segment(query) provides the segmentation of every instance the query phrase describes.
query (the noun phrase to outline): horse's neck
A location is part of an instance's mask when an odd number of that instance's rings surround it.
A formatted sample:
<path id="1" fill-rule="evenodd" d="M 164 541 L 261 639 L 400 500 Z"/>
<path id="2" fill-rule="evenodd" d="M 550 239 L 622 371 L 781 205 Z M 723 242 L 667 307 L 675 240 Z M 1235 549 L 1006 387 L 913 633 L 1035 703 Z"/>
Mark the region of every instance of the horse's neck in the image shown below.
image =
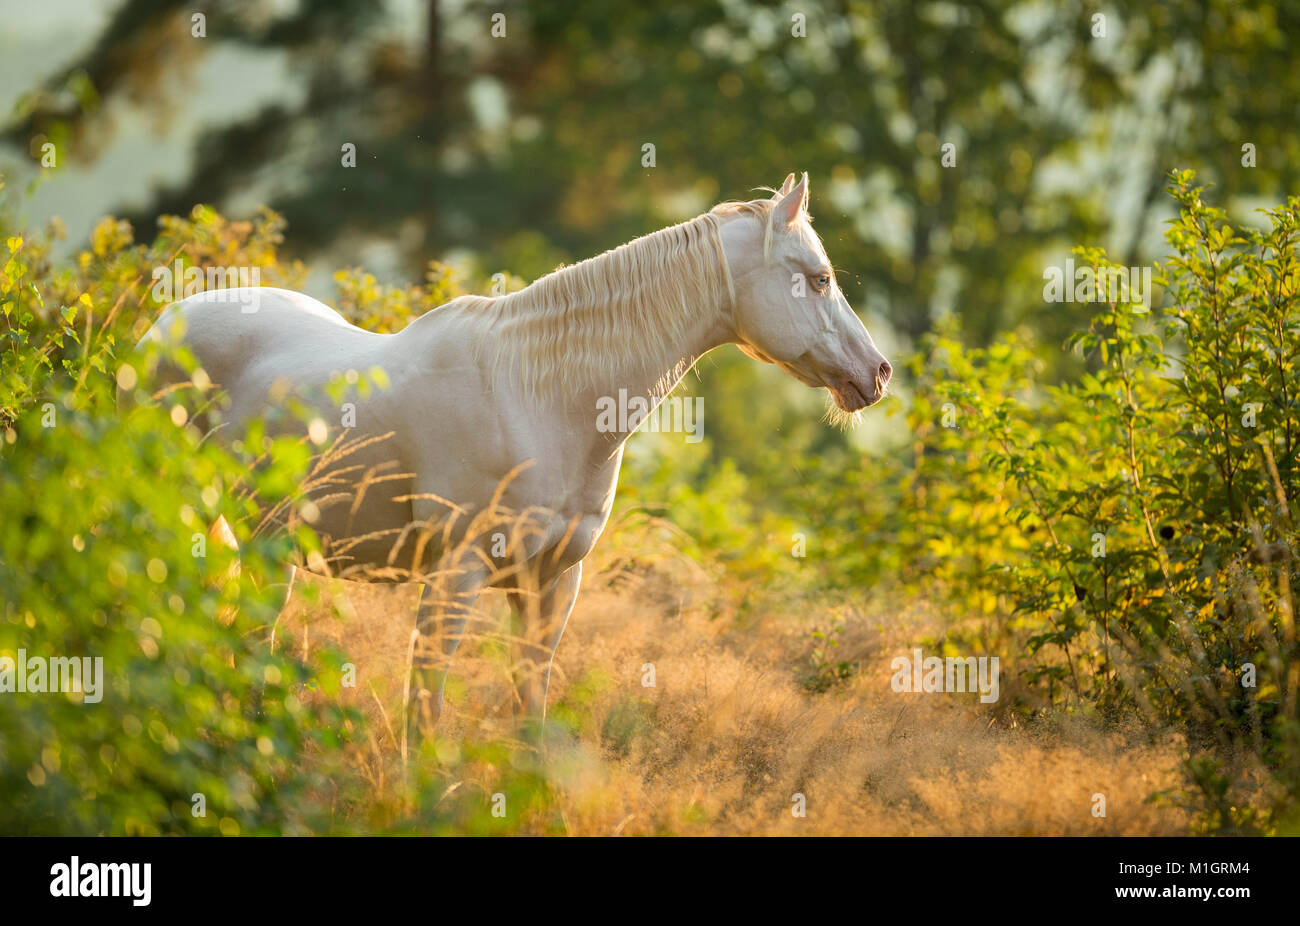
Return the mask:
<path id="1" fill-rule="evenodd" d="M 704 354 L 730 340 L 721 312 L 711 307 L 697 318 L 674 349 L 667 352 L 653 364 L 646 364 L 644 358 L 635 356 L 635 344 L 631 347 L 625 368 L 608 383 L 602 394 L 616 397 L 624 388 L 629 396 L 644 396 L 655 408 L 670 393 Z"/>
<path id="2" fill-rule="evenodd" d="M 596 402 L 623 397 L 644 399 L 652 412 L 703 355 L 716 347 L 734 340 L 734 288 L 729 267 L 734 263 L 733 251 L 743 250 L 744 243 L 731 235 L 722 235 L 702 245 L 708 249 L 705 253 L 718 274 L 715 287 L 701 287 L 705 294 L 684 307 L 687 316 L 664 320 L 659 330 L 665 337 L 638 337 L 636 323 L 628 322 L 628 336 L 607 347 L 601 357 L 586 357 L 580 361 L 590 373 L 580 387 L 549 399 L 552 408 L 563 408 L 570 421 L 576 425 L 593 420 Z M 653 314 L 652 307 L 638 305 L 621 308 L 633 318 L 643 318 Z M 680 272 L 680 268 L 658 268 L 664 275 Z M 727 263 L 717 267 L 717 257 Z"/>
<path id="3" fill-rule="evenodd" d="M 562 399 L 566 418 L 585 431 L 597 433 L 598 445 L 612 448 L 626 441 L 633 427 L 611 433 L 602 425 L 596 411 L 612 402 L 618 407 L 644 399 L 643 412 L 653 413 L 703 355 L 717 347 L 733 340 L 729 305 L 698 305 L 689 323 L 671 345 L 666 345 L 660 356 L 650 359 L 642 353 L 641 346 L 632 341 L 626 342 L 626 352 L 607 365 L 607 372 L 599 381 Z"/>
<path id="4" fill-rule="evenodd" d="M 654 411 L 702 356 L 717 347 L 735 341 L 735 273 L 753 246 L 751 229 L 738 222 L 722 222 L 718 232 L 718 245 L 723 265 L 719 271 L 726 282 L 726 296 L 711 304 L 693 306 L 690 320 L 675 343 L 667 346 L 662 356 L 647 364 L 645 358 L 638 355 L 638 345 L 629 342 L 621 371 L 596 391 L 596 397 L 618 397 L 622 388 L 628 396 L 642 396 L 648 400 L 650 412 Z"/>

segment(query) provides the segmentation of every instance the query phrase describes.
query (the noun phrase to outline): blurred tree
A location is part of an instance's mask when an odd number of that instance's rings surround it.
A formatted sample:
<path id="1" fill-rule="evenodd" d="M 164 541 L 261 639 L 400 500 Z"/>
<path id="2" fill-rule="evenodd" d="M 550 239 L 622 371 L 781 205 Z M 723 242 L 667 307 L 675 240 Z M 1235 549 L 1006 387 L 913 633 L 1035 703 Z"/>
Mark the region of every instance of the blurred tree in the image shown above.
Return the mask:
<path id="1" fill-rule="evenodd" d="M 213 127 L 198 143 L 190 177 L 128 217 L 139 225 L 253 188 L 289 219 L 289 243 L 299 256 L 360 235 L 398 240 L 414 277 L 427 259 L 460 247 L 477 255 L 481 268 L 532 279 L 565 260 L 579 259 L 784 177 L 788 170 L 808 170 L 813 178 L 813 213 L 851 301 L 910 343 L 944 315 L 956 315 L 968 343 L 985 344 L 1001 331 L 1027 323 L 1054 346 L 1087 315 L 1087 305 L 1043 303 L 1043 272 L 1078 242 L 1103 243 L 1133 266 L 1158 254 L 1162 176 L 1172 166 L 1192 166 L 1220 185 L 1223 201 L 1276 198 L 1296 185 L 1300 145 L 1294 134 L 1300 77 L 1287 52 L 1300 20 L 1294 5 L 1222 0 L 1119 1 L 1100 14 L 1081 0 L 1031 4 L 826 0 L 794 4 L 736 0 L 709 5 L 672 0 L 595 0 L 580 5 L 429 1 L 418 8 L 419 40 L 393 35 L 394 7 L 357 0 L 306 0 L 287 10 L 269 0 L 234 0 L 209 13 L 206 40 L 190 41 L 190 8 L 168 0 L 125 0 L 89 52 L 28 97 L 4 137 L 26 148 L 38 137 L 67 138 L 75 157 L 94 158 L 108 136 L 103 100 L 127 93 L 158 104 L 170 75 L 222 41 L 287 53 L 308 87 L 301 103 L 272 105 L 241 122 Z M 740 407 L 757 369 L 730 352 L 711 357 L 702 375 L 732 379 L 711 410 L 712 454 L 756 461 L 768 456 L 752 408 Z M 798 398 L 780 398 L 764 413 L 774 426 L 796 430 L 801 453 L 828 452 L 844 440 L 803 420 L 809 407 Z M 339 163 L 344 142 L 356 144 L 357 168 Z M 1257 167 L 1241 165 L 1246 143 L 1256 145 Z M 1050 364 L 1060 375 L 1074 363 L 1062 352 Z"/>
<path id="2" fill-rule="evenodd" d="M 388 8 L 361 0 L 306 0 L 287 11 L 268 0 L 235 0 L 208 13 L 207 39 L 190 41 L 190 6 L 171 0 L 125 0 L 87 53 L 27 97 L 4 138 L 27 148 L 36 137 L 64 137 L 76 157 L 95 157 L 109 135 L 97 123 L 105 98 L 125 94 L 158 104 L 170 74 L 220 41 L 288 51 L 309 87 L 300 105 L 271 105 L 245 121 L 211 129 L 197 146 L 191 177 L 130 218 L 143 223 L 270 179 L 270 204 L 286 214 L 298 249 L 320 249 L 345 231 L 391 235 L 401 226 L 422 231 L 403 238 L 414 271 L 431 255 L 463 245 L 527 278 L 614 244 L 800 169 L 812 171 L 819 225 L 851 296 L 913 339 L 943 313 L 958 312 L 968 337 L 979 343 L 1029 316 L 1053 338 L 1078 321 L 1063 311 L 1041 312 L 1041 271 L 1054 255 L 1079 240 L 1107 239 L 1134 263 L 1152 258 L 1161 179 L 1175 161 L 1191 164 L 1234 194 L 1274 197 L 1297 180 L 1300 143 L 1293 135 L 1300 78 L 1287 53 L 1300 11 L 1288 5 L 1192 0 L 1112 5 L 1100 28 L 1091 5 L 1069 1 L 1047 6 L 827 0 L 796 5 L 732 0 L 716 5 L 603 0 L 577 5 L 428 1 L 420 42 L 395 41 Z M 357 145 L 357 170 L 339 166 L 343 142 Z M 1257 168 L 1240 167 L 1245 143 L 1257 146 Z M 641 166 L 646 143 L 655 145 L 655 167 Z"/>

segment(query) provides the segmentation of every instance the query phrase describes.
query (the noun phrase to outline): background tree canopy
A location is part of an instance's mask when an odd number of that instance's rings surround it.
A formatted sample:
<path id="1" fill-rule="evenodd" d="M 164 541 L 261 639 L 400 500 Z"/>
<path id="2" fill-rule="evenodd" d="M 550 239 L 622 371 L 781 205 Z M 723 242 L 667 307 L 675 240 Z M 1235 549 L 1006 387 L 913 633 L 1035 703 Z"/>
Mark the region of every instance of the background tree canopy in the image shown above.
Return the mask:
<path id="1" fill-rule="evenodd" d="M 412 278 L 427 259 L 467 248 L 485 267 L 532 279 L 561 261 L 581 258 L 803 169 L 812 173 L 818 226 L 856 304 L 913 339 L 944 313 L 955 312 L 976 341 L 1026 319 L 1056 335 L 1078 320 L 1042 310 L 1037 283 L 1042 265 L 1085 237 L 1133 264 L 1158 257 L 1160 221 L 1171 214 L 1158 195 L 1170 168 L 1191 167 L 1245 209 L 1294 187 L 1300 150 L 1294 134 L 1300 83 L 1289 48 L 1300 14 L 1291 4 L 1192 2 L 1107 4 L 1100 23 L 1091 4 L 674 2 L 553 4 L 238 0 L 206 10 L 205 36 L 193 37 L 192 4 L 162 0 L 100 3 L 104 23 L 81 49 L 28 74 L 3 137 L 15 159 L 51 140 L 61 148 L 60 167 L 75 171 L 114 153 L 123 107 L 143 109 L 162 138 L 179 111 L 222 97 L 226 112 L 245 108 L 208 62 L 228 52 L 282 62 L 284 85 L 274 100 L 239 118 L 204 114 L 181 180 L 158 185 L 141 204 L 106 199 L 99 212 L 127 206 L 126 217 L 147 231 L 162 213 L 186 214 L 196 201 L 224 209 L 253 194 L 289 219 L 291 250 L 302 257 L 361 236 L 393 243 Z M 340 147 L 355 144 L 357 168 L 341 167 Z M 1258 152 L 1255 168 L 1242 169 L 1242 147 L 1249 142 Z M 942 144 L 954 145 L 955 167 L 941 168 Z M 656 167 L 641 166 L 645 143 L 656 145 Z M 504 13 L 504 36 L 492 36 L 492 15 Z"/>
<path id="2" fill-rule="evenodd" d="M 1239 219 L 1294 188 L 1300 153 L 1294 134 L 1300 86 L 1289 48 L 1300 18 L 1294 5 L 1227 2 L 1115 3 L 1099 11 L 1084 3 L 1026 4 L 874 2 L 763 3 L 593 2 L 578 4 L 241 0 L 212 6 L 200 30 L 191 5 L 167 0 L 104 2 L 92 29 L 80 4 L 52 20 L 61 37 L 81 26 L 82 47 L 60 43 L 12 82 L 23 91 L 3 132 L 13 170 L 55 187 L 62 171 L 96 178 L 89 208 L 71 230 L 79 238 L 104 211 L 123 214 L 142 232 L 202 201 L 238 218 L 265 202 L 288 219 L 287 254 L 337 265 L 364 262 L 384 283 L 418 279 L 428 259 L 456 257 L 485 277 L 501 269 L 525 280 L 779 180 L 791 169 L 811 172 L 817 225 L 849 296 L 887 350 L 908 347 L 938 319 L 953 314 L 972 345 L 1022 323 L 1045 335 L 1049 367 L 1073 369 L 1053 348 L 1081 321 L 1081 306 L 1043 304 L 1041 274 L 1081 241 L 1103 245 L 1126 265 L 1149 264 L 1160 252 L 1161 223 L 1173 213 L 1158 194 L 1170 168 L 1194 167 Z M 762 411 L 731 405 L 762 372 L 729 351 L 704 365 L 715 458 L 756 459 L 756 433 L 784 426 L 815 451 L 841 439 L 799 423 L 816 404 L 772 381 Z M 167 143 L 174 179 L 155 184 L 134 165 L 150 160 L 147 148 L 125 165 L 116 152 L 141 143 L 123 122 Z M 40 168 L 41 145 L 56 144 L 56 168 Z M 311 278 L 318 297 L 332 298 L 326 275 Z M 356 168 L 342 167 L 342 145 L 355 144 Z M 1256 166 L 1241 166 L 1246 143 L 1256 150 Z M 645 144 L 655 145 L 655 166 L 643 167 Z"/>

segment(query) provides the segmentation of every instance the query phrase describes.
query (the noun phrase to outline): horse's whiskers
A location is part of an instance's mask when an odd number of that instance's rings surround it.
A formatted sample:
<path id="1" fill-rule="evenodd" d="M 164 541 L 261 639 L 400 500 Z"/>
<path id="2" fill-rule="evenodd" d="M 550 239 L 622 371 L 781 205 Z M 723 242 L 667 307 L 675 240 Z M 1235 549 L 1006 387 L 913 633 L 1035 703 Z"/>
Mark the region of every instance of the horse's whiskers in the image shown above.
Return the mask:
<path id="1" fill-rule="evenodd" d="M 862 410 L 850 412 L 846 411 L 835 404 L 834 397 L 828 394 L 826 410 L 823 416 L 823 420 L 833 427 L 837 427 L 844 431 L 857 426 L 862 420 Z"/>

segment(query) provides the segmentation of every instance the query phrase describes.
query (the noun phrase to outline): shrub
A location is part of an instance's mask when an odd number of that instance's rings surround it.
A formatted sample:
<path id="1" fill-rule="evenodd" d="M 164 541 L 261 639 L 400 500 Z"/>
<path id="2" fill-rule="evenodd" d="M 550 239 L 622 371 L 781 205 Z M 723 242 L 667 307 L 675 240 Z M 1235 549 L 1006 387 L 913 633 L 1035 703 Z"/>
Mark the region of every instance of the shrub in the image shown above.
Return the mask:
<path id="1" fill-rule="evenodd" d="M 255 534 L 263 499 L 293 498 L 310 457 L 304 445 L 289 438 L 258 446 L 259 454 L 226 452 L 187 423 L 211 398 L 196 387 L 175 391 L 119 416 L 115 393 L 136 393 L 147 372 L 121 360 L 161 308 L 149 285 L 153 266 L 210 262 L 264 267 L 270 280 L 291 280 L 297 271 L 275 263 L 281 221 L 268 211 L 251 223 L 231 223 L 200 206 L 189 220 L 167 219 L 152 246 L 135 245 L 129 225 L 109 219 L 97 226 L 88 249 L 60 266 L 49 257 L 53 236 L 6 235 L 0 298 L 6 334 L 0 350 L 0 657 L 87 658 L 103 660 L 101 699 L 89 702 L 84 693 L 0 693 L 0 831 L 11 834 L 264 833 L 306 830 L 308 814 L 295 811 L 295 799 L 316 784 L 357 719 L 336 710 L 303 706 L 296 694 L 307 678 L 307 668 L 270 652 L 263 639 L 283 600 L 282 569 L 295 542 L 311 547 L 310 533 Z M 230 551 L 207 537 L 208 526 L 224 513 L 241 541 L 241 568 L 232 575 Z M 302 760 L 310 752 L 320 760 L 309 768 Z"/>
<path id="2" fill-rule="evenodd" d="M 338 744 L 349 719 L 335 710 L 305 708 L 294 691 L 307 680 L 307 668 L 271 652 L 264 639 L 284 596 L 272 583 L 288 550 L 288 538 L 256 539 L 243 530 L 242 569 L 229 581 L 233 553 L 207 537 L 207 526 L 223 507 L 234 514 L 225 496 L 245 472 L 237 461 L 174 424 L 164 409 L 145 406 L 123 421 L 51 405 L 22 415 L 5 432 L 6 447 L 0 457 L 0 656 L 89 657 L 102 661 L 103 686 L 94 704 L 82 693 L 0 693 L 0 831 L 10 834 L 278 833 L 305 829 L 294 800 L 315 781 L 301 759 Z M 281 453 L 280 469 L 302 465 L 301 457 Z M 280 477 L 273 466 L 252 479 Z"/>
<path id="3" fill-rule="evenodd" d="M 1295 399 L 1300 328 L 1296 243 L 1300 199 L 1269 212 L 1270 230 L 1239 230 L 1204 200 L 1190 173 L 1177 173 L 1169 189 L 1182 209 L 1167 235 L 1174 252 L 1157 274 L 1169 303 L 1148 316 L 1139 305 L 1117 301 L 1099 303 L 1090 325 L 1067 343 L 1091 364 L 1078 382 L 1036 389 L 1033 352 L 1014 336 L 984 351 L 967 351 L 942 333 L 931 338 L 915 369 L 922 382 L 912 420 L 923 446 L 910 481 L 912 512 L 928 535 L 918 539 L 933 569 L 968 604 L 979 598 L 997 626 L 981 638 L 1023 648 L 1022 673 L 1047 705 L 1180 725 L 1188 733 L 1199 781 L 1205 785 L 1208 750 L 1240 771 L 1246 756 L 1260 757 L 1273 771 L 1268 810 L 1256 820 L 1227 820 L 1207 805 L 1216 829 L 1292 827 L 1299 790 L 1296 697 L 1300 666 L 1294 629 L 1297 453 L 1300 449 L 1300 403 Z M 1080 248 L 1075 254 L 1096 270 L 1114 267 L 1100 250 Z M 946 429 L 934 420 L 946 402 L 956 424 Z"/>

